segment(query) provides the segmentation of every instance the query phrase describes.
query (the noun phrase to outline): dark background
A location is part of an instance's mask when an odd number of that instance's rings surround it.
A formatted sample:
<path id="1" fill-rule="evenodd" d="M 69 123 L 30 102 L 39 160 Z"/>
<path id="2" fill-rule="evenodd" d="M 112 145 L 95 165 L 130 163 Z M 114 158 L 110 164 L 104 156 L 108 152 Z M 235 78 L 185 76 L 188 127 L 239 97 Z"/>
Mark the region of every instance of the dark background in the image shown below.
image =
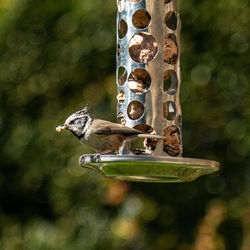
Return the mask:
<path id="1" fill-rule="evenodd" d="M 250 171 L 249 164 L 250 136 L 249 45 L 250 27 L 249 18 L 250 8 L 247 0 L 213 1 L 197 0 L 179 1 L 182 24 L 182 55 L 181 59 L 183 80 L 181 88 L 181 98 L 183 117 L 184 156 L 217 160 L 223 164 L 219 173 L 202 177 L 192 183 L 176 184 L 157 184 L 129 183 L 106 179 L 94 172 L 80 168 L 78 164 L 78 157 L 87 150 L 69 133 L 57 134 L 54 129 L 70 114 L 88 104 L 91 108 L 91 113 L 100 118 L 115 121 L 116 111 L 115 57 L 116 43 L 116 4 L 114 0 L 57 0 L 0 0 L 0 154 L 0 248 L 6 250 L 32 249 L 89 250 L 95 249 L 206 250 L 248 250 L 250 245 Z"/>

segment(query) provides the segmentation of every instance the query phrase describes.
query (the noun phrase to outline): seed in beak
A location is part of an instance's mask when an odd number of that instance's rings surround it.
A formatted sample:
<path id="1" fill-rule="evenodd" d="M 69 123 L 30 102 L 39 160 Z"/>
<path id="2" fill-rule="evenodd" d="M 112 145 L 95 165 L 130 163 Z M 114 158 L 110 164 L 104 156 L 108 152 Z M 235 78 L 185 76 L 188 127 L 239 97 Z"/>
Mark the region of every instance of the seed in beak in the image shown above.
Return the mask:
<path id="1" fill-rule="evenodd" d="M 61 132 L 62 130 L 66 130 L 67 128 L 67 126 L 63 124 L 63 125 L 58 126 L 56 129 L 57 132 Z"/>

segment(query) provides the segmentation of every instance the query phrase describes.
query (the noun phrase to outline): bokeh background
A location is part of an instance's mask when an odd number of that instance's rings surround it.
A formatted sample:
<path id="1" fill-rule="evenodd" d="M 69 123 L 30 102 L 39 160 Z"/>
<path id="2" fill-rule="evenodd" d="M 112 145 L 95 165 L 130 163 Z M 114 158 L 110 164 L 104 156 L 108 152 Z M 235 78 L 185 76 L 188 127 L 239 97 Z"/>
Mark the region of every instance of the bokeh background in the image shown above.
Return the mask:
<path id="1" fill-rule="evenodd" d="M 78 156 L 89 151 L 69 133 L 57 134 L 54 129 L 70 114 L 88 104 L 91 108 L 91 113 L 100 118 L 115 121 L 116 107 L 115 60 L 116 40 L 116 0 L 0 0 L 0 160 L 0 250 L 50 250 L 92 250 L 97 249 L 148 250 L 248 250 L 250 245 L 250 130 L 249 51 L 250 25 L 249 18 L 250 8 L 247 0 L 207 1 L 193 0 L 179 1 L 182 24 L 182 55 L 181 59 L 183 80 L 181 88 L 181 98 L 183 117 L 184 156 L 211 159 L 221 162 L 222 167 L 219 173 L 202 177 L 192 183 L 176 184 L 164 184 L 130 183 L 106 179 L 92 171 L 78 167 Z"/>

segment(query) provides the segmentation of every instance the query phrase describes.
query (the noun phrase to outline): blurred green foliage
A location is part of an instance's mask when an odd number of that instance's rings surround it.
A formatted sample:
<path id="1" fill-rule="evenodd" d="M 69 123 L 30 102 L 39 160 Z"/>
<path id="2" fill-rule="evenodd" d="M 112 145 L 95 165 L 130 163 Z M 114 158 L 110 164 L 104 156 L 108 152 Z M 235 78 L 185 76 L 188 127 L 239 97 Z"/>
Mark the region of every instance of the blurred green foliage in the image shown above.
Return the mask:
<path id="1" fill-rule="evenodd" d="M 78 157 L 87 150 L 74 138 L 66 133 L 59 136 L 54 130 L 68 115 L 88 104 L 94 116 L 114 121 L 116 104 L 115 65 L 116 2 L 111 0 L 59 0 L 0 0 L 0 146 L 0 202 L 0 248 L 5 250 L 34 249 L 86 250 L 99 249 L 139 249 L 162 250 L 168 249 L 187 250 L 192 249 L 249 250 L 250 229 L 250 184 L 250 135 L 249 46 L 250 32 L 249 18 L 250 8 L 247 0 L 209 1 L 192 0 L 179 2 L 182 21 L 182 77 L 181 96 L 183 120 L 184 156 L 213 159 L 222 162 L 221 171 L 217 174 L 203 177 L 192 183 L 176 184 L 150 184 L 120 182 L 106 179 L 95 173 L 78 167 Z"/>

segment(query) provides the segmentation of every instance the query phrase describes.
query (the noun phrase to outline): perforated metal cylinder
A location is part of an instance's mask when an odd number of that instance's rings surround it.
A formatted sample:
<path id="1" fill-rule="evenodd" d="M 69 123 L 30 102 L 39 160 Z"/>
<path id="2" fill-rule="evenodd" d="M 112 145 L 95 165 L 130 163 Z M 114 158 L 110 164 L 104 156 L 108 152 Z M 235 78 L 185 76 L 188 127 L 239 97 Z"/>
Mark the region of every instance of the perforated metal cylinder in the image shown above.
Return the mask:
<path id="1" fill-rule="evenodd" d="M 157 145 L 152 152 L 153 155 L 181 156 L 182 152 L 181 127 L 181 110 L 179 96 L 181 79 L 180 64 L 180 34 L 181 24 L 177 7 L 177 0 L 117 0 L 118 9 L 117 22 L 117 79 L 118 96 L 117 113 L 118 121 L 126 126 L 138 128 L 139 123 L 145 125 L 156 133 L 160 135 L 172 136 L 172 131 L 178 131 L 178 137 L 172 139 L 174 145 L 171 145 L 171 139 L 158 141 Z"/>

